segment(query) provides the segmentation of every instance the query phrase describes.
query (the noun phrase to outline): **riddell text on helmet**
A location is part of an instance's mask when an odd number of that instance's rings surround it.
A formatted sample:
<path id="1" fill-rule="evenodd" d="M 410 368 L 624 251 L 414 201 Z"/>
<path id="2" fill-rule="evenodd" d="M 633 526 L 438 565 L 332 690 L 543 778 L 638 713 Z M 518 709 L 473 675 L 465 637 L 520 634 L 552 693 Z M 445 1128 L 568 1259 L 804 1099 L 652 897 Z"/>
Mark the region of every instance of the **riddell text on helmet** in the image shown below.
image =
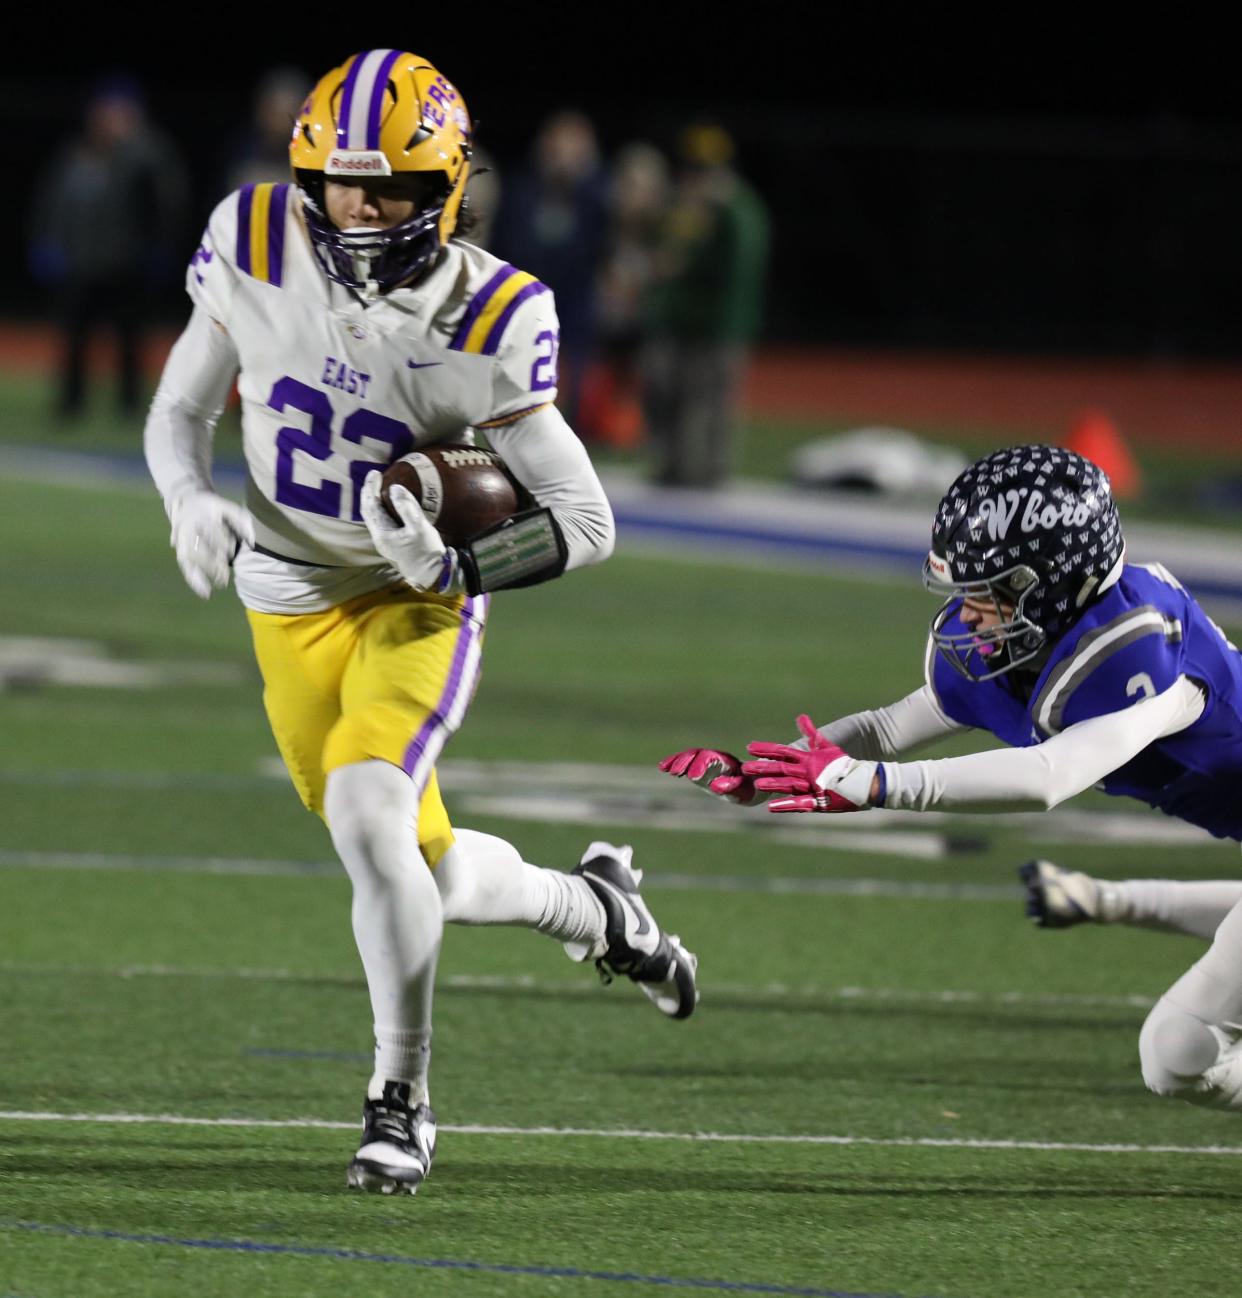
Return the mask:
<path id="1" fill-rule="evenodd" d="M 391 175 L 391 165 L 383 151 L 337 150 L 330 152 L 324 170 L 326 175 L 359 173 Z"/>

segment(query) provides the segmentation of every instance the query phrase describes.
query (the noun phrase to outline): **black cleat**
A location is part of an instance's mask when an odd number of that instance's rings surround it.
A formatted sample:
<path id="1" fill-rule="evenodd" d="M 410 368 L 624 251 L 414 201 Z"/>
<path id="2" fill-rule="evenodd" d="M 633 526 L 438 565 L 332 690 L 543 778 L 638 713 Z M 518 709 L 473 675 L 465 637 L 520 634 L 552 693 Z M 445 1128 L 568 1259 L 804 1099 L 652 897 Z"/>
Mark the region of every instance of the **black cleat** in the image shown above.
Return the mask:
<path id="1" fill-rule="evenodd" d="M 595 944 L 564 943 L 567 953 L 576 961 L 594 960 L 603 980 L 610 983 L 615 975 L 624 975 L 635 981 L 650 1000 L 665 1014 L 674 1019 L 684 1019 L 692 1013 L 699 998 L 696 983 L 697 957 L 683 946 L 678 936 L 663 933 L 638 891 L 643 873 L 631 867 L 632 848 L 594 841 L 573 873 L 584 878 L 601 902 L 606 916 L 605 938 Z"/>
<path id="2" fill-rule="evenodd" d="M 1017 872 L 1026 890 L 1025 908 L 1027 916 L 1040 928 L 1064 928 L 1101 919 L 1100 883 L 1084 873 L 1065 870 L 1048 861 L 1036 860 L 1022 865 Z"/>
<path id="3" fill-rule="evenodd" d="M 347 1171 L 347 1186 L 384 1194 L 403 1193 L 414 1194 L 430 1172 L 436 1144 L 436 1118 L 430 1107 L 424 1103 L 410 1107 L 410 1084 L 389 1081 L 384 1084 L 382 1099 L 366 1099 L 363 1110 L 364 1126 L 361 1144 Z"/>

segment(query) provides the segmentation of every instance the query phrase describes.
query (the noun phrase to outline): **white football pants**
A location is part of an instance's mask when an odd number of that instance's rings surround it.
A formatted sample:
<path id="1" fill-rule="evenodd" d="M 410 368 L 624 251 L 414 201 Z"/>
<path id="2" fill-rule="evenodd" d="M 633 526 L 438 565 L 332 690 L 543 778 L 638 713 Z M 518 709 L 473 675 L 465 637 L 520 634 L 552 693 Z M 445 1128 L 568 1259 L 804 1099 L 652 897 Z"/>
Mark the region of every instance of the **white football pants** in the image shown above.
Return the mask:
<path id="1" fill-rule="evenodd" d="M 1221 919 L 1208 951 L 1162 996 L 1145 1021 L 1139 1043 L 1143 1075 L 1146 1085 L 1155 1093 L 1213 1107 L 1242 1109 L 1242 945 L 1242 900 Z"/>
<path id="2" fill-rule="evenodd" d="M 455 831 L 456 841 L 431 872 L 419 849 L 417 834 L 418 792 L 403 770 L 380 760 L 349 764 L 330 773 L 325 790 L 325 814 L 335 848 L 353 884 L 352 923 L 369 990 L 375 1026 L 376 1057 L 371 1089 L 377 1096 L 384 1080 L 409 1081 L 415 1103 L 427 1098 L 434 977 L 444 923 L 526 926 L 560 941 L 591 944 L 603 938 L 606 920 L 602 905 L 584 878 L 527 864 L 512 845 L 497 837 L 470 830 Z"/>

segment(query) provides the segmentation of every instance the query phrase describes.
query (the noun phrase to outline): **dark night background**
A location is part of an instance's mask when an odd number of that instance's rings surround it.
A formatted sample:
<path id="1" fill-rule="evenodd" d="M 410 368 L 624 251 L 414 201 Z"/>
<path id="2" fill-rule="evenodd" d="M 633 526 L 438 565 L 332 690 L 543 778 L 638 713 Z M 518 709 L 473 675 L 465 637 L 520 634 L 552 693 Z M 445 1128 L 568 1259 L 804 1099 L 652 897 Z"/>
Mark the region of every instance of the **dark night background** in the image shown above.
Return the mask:
<path id="1" fill-rule="evenodd" d="M 606 153 L 635 138 L 666 146 L 691 118 L 714 118 L 734 133 L 743 170 L 769 202 L 775 232 L 765 337 L 774 342 L 1229 359 L 1242 348 L 1242 248 L 1237 233 L 1242 201 L 1242 103 L 1230 41 L 1222 30 L 1084 30 L 1043 17 L 1037 30 L 976 23 L 955 28 L 881 9 L 847 27 L 832 9 L 806 6 L 740 14 L 674 7 L 551 11 L 536 21 L 514 11 L 500 26 L 482 10 L 444 11 L 434 23 L 346 23 L 301 9 L 282 10 L 283 25 L 239 42 L 229 24 L 183 13 L 193 32 L 135 26 L 168 51 L 91 40 L 25 63 L 15 42 L 0 68 L 0 130 L 36 167 L 74 127 L 91 81 L 103 72 L 126 69 L 146 87 L 152 118 L 172 134 L 194 169 L 196 222 L 211 208 L 221 148 L 245 122 L 255 81 L 274 64 L 294 64 L 315 77 L 361 46 L 397 43 L 426 55 L 463 89 L 484 145 L 503 168 L 519 163 L 542 116 L 558 107 L 580 107 L 595 120 Z M 18 256 L 0 285 L 0 312 L 12 317 L 40 314 L 43 297 Z M 12 203 L 4 208 L 3 233 L 9 247 L 24 246 L 29 214 Z M 162 291 L 168 316 L 183 312 L 175 269 Z M 182 236 L 188 256 L 198 229 Z M 606 38 L 587 28 L 606 22 Z"/>

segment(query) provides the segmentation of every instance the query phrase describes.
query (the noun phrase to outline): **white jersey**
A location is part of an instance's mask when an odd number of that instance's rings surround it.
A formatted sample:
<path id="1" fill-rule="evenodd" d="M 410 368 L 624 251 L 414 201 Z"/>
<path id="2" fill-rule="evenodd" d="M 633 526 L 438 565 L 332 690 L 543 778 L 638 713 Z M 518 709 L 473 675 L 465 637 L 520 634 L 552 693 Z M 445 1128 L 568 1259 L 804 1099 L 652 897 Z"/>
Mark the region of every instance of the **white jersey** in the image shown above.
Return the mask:
<path id="1" fill-rule="evenodd" d="M 238 569 L 273 586 L 296 565 L 378 571 L 376 553 L 359 512 L 359 492 L 368 473 L 421 445 L 444 440 L 472 440 L 471 429 L 502 429 L 555 401 L 558 325 L 552 293 L 537 280 L 469 243 L 450 242 L 433 271 L 416 288 L 394 291 L 367 304 L 326 277 L 310 244 L 294 186 L 254 184 L 219 203 L 187 274 L 191 299 L 226 329 L 238 353 L 248 507 L 255 520 L 256 550 Z"/>

